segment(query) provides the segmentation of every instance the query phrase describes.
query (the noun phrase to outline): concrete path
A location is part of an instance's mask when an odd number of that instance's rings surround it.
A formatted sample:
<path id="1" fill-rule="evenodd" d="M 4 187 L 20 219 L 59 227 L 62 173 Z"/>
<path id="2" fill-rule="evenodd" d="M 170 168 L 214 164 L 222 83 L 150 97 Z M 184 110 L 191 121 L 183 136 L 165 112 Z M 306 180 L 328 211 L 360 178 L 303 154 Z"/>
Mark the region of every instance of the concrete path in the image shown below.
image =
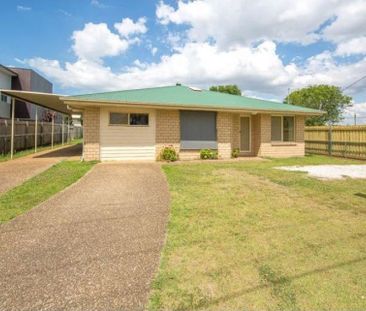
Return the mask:
<path id="1" fill-rule="evenodd" d="M 60 148 L 53 151 L 47 151 L 3 162 L 0 162 L 0 176 L 1 180 L 0 185 L 0 194 L 22 183 L 26 180 L 42 172 L 63 159 L 80 159 L 82 146 L 81 144 Z"/>
<path id="2" fill-rule="evenodd" d="M 168 216 L 169 194 L 165 178 L 158 164 L 116 164 L 99 164 L 88 174 L 77 183 L 38 207 L 6 224 L 0 225 L 0 310 L 135 310 L 142 309 L 146 303 L 152 278 L 157 269 L 161 250 L 165 237 L 166 224 Z"/>

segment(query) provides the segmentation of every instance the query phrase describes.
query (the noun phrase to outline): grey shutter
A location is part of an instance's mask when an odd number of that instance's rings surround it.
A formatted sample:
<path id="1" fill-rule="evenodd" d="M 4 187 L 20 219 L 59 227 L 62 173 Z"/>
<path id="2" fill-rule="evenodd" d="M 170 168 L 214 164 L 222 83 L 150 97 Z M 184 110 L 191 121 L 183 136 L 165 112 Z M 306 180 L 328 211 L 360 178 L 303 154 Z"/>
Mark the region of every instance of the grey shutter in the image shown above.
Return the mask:
<path id="1" fill-rule="evenodd" d="M 217 149 L 216 119 L 216 112 L 196 111 L 180 111 L 180 121 L 181 143 L 181 149 L 203 149 L 208 148 L 213 149 Z"/>

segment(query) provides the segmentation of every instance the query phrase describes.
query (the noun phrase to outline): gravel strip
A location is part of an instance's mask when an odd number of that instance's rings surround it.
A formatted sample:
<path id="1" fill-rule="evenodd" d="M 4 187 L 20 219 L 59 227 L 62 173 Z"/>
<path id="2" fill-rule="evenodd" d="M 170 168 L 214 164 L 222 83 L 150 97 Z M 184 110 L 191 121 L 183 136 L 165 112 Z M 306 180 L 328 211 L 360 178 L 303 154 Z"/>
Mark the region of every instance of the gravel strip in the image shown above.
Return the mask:
<path id="1" fill-rule="evenodd" d="M 296 171 L 307 172 L 310 176 L 315 177 L 321 179 L 341 179 L 346 177 L 353 178 L 366 178 L 366 165 L 315 165 L 313 166 L 291 166 L 275 167 L 278 169 L 290 171 Z"/>

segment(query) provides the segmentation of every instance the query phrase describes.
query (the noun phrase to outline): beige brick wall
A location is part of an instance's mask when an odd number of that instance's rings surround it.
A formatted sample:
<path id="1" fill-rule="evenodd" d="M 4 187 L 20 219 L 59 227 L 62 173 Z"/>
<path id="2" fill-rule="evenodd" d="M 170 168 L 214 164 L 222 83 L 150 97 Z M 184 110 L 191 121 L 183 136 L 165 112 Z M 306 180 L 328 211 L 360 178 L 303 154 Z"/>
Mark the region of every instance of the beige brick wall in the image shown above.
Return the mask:
<path id="1" fill-rule="evenodd" d="M 231 158 L 232 144 L 233 137 L 232 133 L 233 129 L 233 115 L 232 113 L 224 112 L 218 112 L 217 115 L 217 135 L 218 151 L 219 157 L 223 159 L 227 159 Z"/>
<path id="2" fill-rule="evenodd" d="M 238 148 L 240 148 L 240 115 L 237 113 L 232 115 L 232 147 L 233 149 Z"/>
<path id="3" fill-rule="evenodd" d="M 83 157 L 85 161 L 100 160 L 100 108 L 88 107 L 83 111 L 83 137 L 84 135 Z"/>
<path id="4" fill-rule="evenodd" d="M 260 114 L 260 137 L 261 141 L 260 146 L 258 150 L 258 156 L 267 157 L 285 157 L 300 156 L 304 156 L 305 152 L 304 135 L 304 116 L 295 116 L 295 142 L 271 143 L 271 115 L 267 114 Z"/>
<path id="5" fill-rule="evenodd" d="M 255 114 L 257 115 L 252 115 L 252 147 L 252 155 L 256 156 L 258 154 L 261 143 L 261 115 L 259 114 Z"/>
<path id="6" fill-rule="evenodd" d="M 157 110 L 156 113 L 156 157 L 158 158 L 162 149 L 166 146 L 172 145 L 176 149 L 178 153 L 180 149 L 180 121 L 179 110 Z"/>
<path id="7" fill-rule="evenodd" d="M 296 116 L 295 125 L 295 134 L 296 142 L 304 142 L 304 135 L 305 121 L 305 117 L 303 116 Z"/>

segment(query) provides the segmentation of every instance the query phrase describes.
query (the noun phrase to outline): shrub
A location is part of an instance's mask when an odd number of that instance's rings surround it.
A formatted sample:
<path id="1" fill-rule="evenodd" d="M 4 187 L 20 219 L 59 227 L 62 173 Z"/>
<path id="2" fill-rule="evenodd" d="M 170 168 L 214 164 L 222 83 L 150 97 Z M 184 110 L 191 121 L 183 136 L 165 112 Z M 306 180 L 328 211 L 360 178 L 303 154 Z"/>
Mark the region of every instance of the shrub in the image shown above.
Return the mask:
<path id="1" fill-rule="evenodd" d="M 240 154 L 240 149 L 238 148 L 234 148 L 232 151 L 232 158 L 238 158 Z"/>
<path id="2" fill-rule="evenodd" d="M 203 149 L 201 150 L 200 151 L 200 158 L 203 159 L 216 159 L 218 158 L 218 154 L 217 151 L 209 149 Z"/>
<path id="3" fill-rule="evenodd" d="M 163 148 L 160 154 L 160 159 L 163 160 L 170 162 L 174 162 L 174 161 L 178 160 L 178 154 L 174 147 L 172 146 L 167 146 Z"/>

